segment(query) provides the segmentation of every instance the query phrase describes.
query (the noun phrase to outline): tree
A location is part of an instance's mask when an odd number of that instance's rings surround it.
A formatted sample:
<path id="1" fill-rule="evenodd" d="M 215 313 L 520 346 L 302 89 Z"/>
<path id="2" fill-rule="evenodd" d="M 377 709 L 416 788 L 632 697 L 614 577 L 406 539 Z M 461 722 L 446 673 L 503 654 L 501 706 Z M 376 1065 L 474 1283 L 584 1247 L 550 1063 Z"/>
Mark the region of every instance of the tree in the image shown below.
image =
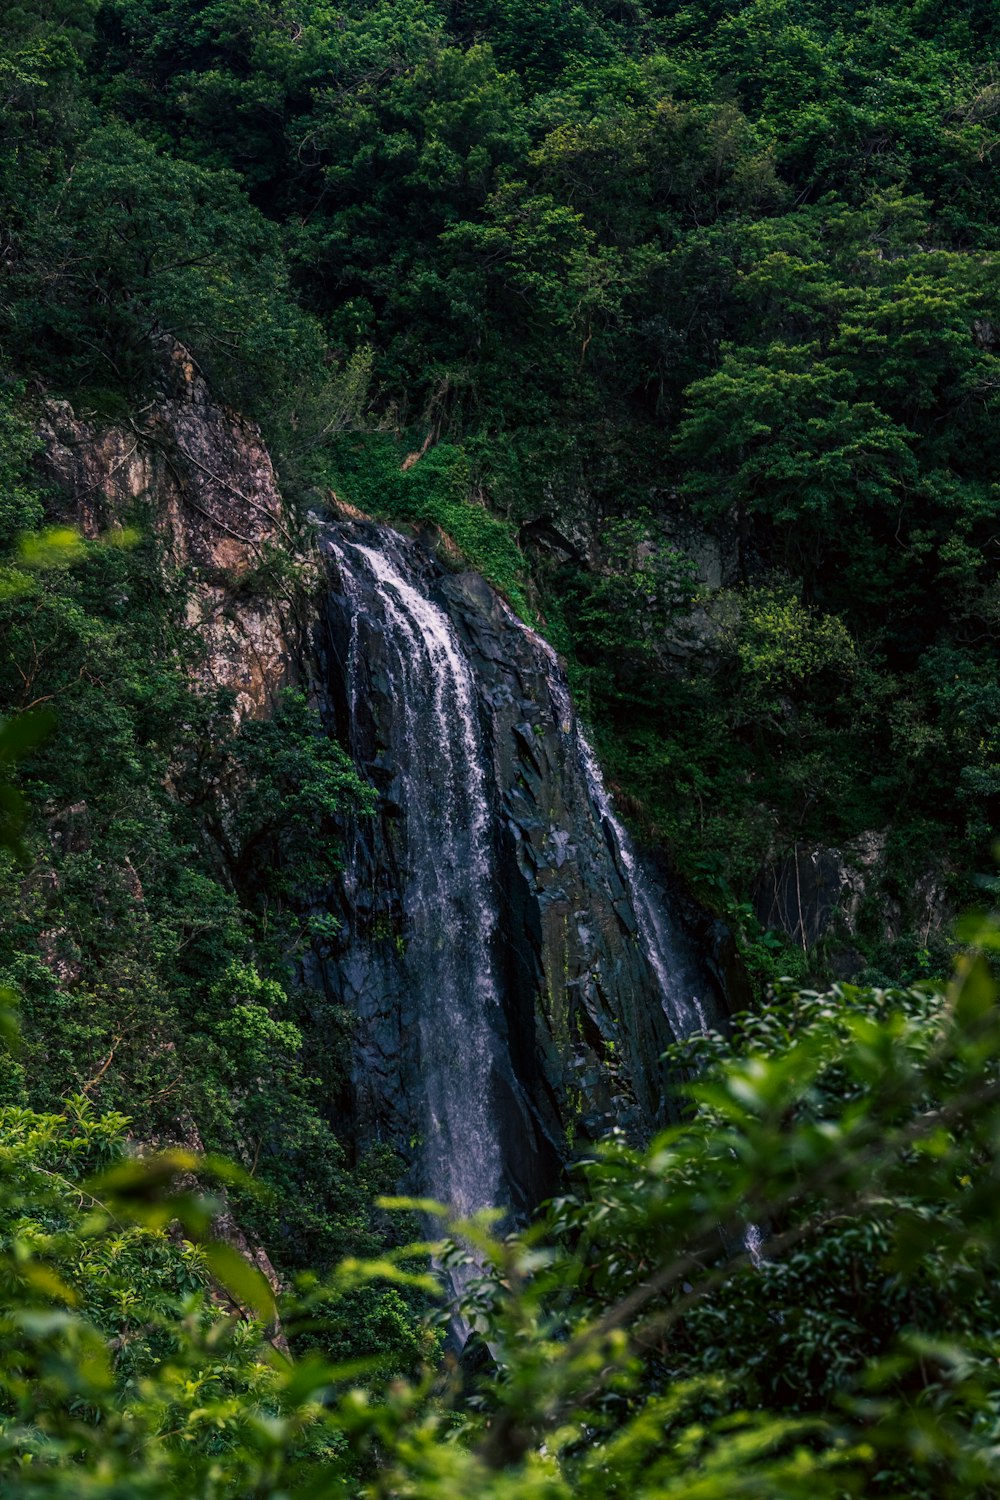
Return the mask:
<path id="1" fill-rule="evenodd" d="M 281 1305 L 293 1358 L 278 1354 L 263 1333 L 274 1311 L 268 1288 L 231 1249 L 210 1240 L 211 1203 L 192 1197 L 184 1173 L 221 1170 L 182 1154 L 137 1161 L 122 1155 L 122 1122 L 71 1100 L 61 1117 L 0 1110 L 2 1265 L 0 1284 L 0 1470 L 12 1497 L 67 1494 L 199 1497 L 335 1494 L 453 1500 L 460 1495 L 715 1500 L 725 1497 L 964 1496 L 996 1492 L 998 1165 L 1000 1027 L 991 968 L 982 955 L 963 958 L 950 990 L 785 992 L 758 1013 L 740 1018 L 733 1042 L 709 1034 L 674 1050 L 673 1065 L 696 1066 L 689 1116 L 644 1148 L 613 1137 L 581 1164 L 576 1181 L 527 1232 L 496 1240 L 484 1220 L 453 1226 L 477 1251 L 461 1306 L 489 1350 L 486 1372 L 466 1385 L 407 1380 L 380 1386 L 375 1368 L 333 1363 L 322 1347 L 342 1348 L 344 1297 L 375 1356 L 391 1340 L 397 1359 L 427 1354 L 391 1296 L 373 1304 L 374 1283 L 432 1290 L 405 1249 L 370 1264 L 348 1260 L 324 1283 L 308 1277 Z M 1000 922 L 976 920 L 963 934 L 991 954 L 1000 948 Z M 468 1256 L 453 1242 L 438 1250 L 444 1264 Z M 187 1242 L 163 1235 L 174 1218 Z"/>
<path id="2" fill-rule="evenodd" d="M 155 374 L 159 357 L 155 340 L 167 333 L 192 350 L 220 393 L 249 410 L 280 386 L 285 375 L 319 359 L 317 331 L 291 303 L 275 230 L 249 207 L 233 177 L 166 157 L 125 126 L 108 124 L 82 137 L 64 173 L 46 184 L 20 234 L 15 273 L 0 309 L 0 336 L 28 337 L 38 361 L 65 383 L 81 382 L 140 391 Z"/>

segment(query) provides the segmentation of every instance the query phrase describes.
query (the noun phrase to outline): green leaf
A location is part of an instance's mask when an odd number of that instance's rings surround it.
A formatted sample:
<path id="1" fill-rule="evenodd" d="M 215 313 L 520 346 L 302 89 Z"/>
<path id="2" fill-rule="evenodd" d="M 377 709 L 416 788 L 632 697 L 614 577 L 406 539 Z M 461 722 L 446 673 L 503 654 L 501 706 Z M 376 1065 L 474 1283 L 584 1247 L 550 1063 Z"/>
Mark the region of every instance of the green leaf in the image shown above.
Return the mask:
<path id="1" fill-rule="evenodd" d="M 263 1274 L 230 1245 L 221 1241 L 214 1241 L 202 1246 L 205 1259 L 213 1275 L 237 1303 L 252 1310 L 264 1325 L 272 1323 L 277 1315 L 277 1307 L 273 1290 Z"/>

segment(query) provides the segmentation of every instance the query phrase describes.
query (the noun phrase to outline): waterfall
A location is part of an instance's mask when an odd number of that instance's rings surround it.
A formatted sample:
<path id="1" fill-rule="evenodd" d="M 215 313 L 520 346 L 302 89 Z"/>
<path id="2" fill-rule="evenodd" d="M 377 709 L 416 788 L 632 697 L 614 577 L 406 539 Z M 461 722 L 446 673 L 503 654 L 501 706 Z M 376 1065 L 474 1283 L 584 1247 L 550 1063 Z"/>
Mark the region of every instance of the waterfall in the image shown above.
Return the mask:
<path id="1" fill-rule="evenodd" d="M 703 978 L 678 939 L 676 928 L 642 865 L 627 830 L 616 815 L 596 755 L 574 712 L 565 676 L 554 649 L 504 606 L 513 627 L 529 635 L 548 663 L 547 682 L 560 732 L 569 742 L 585 776 L 591 800 L 612 847 L 630 897 L 643 952 L 657 980 L 661 1002 L 677 1040 L 708 1029 L 709 1021 L 701 994 Z"/>
<path id="2" fill-rule="evenodd" d="M 708 1027 L 705 1009 L 696 987 L 690 981 L 686 956 L 682 954 L 664 908 L 639 860 L 629 835 L 615 813 L 595 753 L 579 727 L 576 735 L 579 753 L 593 800 L 601 818 L 611 831 L 630 894 L 644 953 L 657 979 L 662 1003 L 676 1037 L 681 1039 Z"/>
<path id="3" fill-rule="evenodd" d="M 489 833 L 489 802 L 474 683 L 468 661 L 447 614 L 415 587 L 387 551 L 355 543 L 337 550 L 370 574 L 381 611 L 397 714 L 394 752 L 401 782 L 407 856 L 402 963 L 416 1004 L 420 1071 L 425 1093 L 423 1154 L 427 1190 L 463 1215 L 496 1202 L 500 1192 L 498 1144 L 492 1098 L 497 995 L 493 952 L 495 906 Z M 360 638 L 355 617 L 347 672 L 352 698 L 357 694 Z"/>
<path id="4" fill-rule="evenodd" d="M 666 1083 L 661 1057 L 669 1042 L 705 1024 L 706 979 L 616 815 L 594 755 L 573 713 L 564 673 L 554 651 L 474 573 L 450 574 L 419 543 L 368 522 L 347 522 L 324 529 L 321 543 L 334 560 L 325 652 L 331 720 L 380 794 L 378 814 L 349 830 L 339 939 L 320 976 L 328 994 L 358 1017 L 350 1098 L 359 1140 L 388 1140 L 409 1164 L 409 1186 L 467 1215 L 491 1205 L 523 1216 L 557 1187 L 565 1155 L 616 1125 L 640 1136 L 664 1120 Z"/>

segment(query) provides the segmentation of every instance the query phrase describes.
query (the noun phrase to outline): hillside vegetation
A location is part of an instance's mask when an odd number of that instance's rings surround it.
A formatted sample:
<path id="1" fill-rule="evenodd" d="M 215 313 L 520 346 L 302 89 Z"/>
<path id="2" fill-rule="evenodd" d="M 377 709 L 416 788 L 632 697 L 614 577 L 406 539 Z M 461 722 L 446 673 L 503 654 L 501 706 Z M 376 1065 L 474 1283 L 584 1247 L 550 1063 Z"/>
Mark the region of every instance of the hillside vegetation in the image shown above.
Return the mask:
<path id="1" fill-rule="evenodd" d="M 639 3 L 268 3 L 264 0 L 70 0 L 7 10 L 2 59 L 4 255 L 0 342 L 15 373 L 96 405 L 139 400 L 154 370 L 153 332 L 164 329 L 191 349 L 219 394 L 267 423 L 288 498 L 306 506 L 329 486 L 351 502 L 443 524 L 521 605 L 526 565 L 551 636 L 576 662 L 577 686 L 619 782 L 704 900 L 738 913 L 764 860 L 809 840 L 841 847 L 870 829 L 890 834 L 888 896 L 904 899 L 933 853 L 954 902 L 970 869 L 982 867 L 996 813 L 996 258 L 997 22 L 990 4 Z M 709 610 L 712 648 L 676 664 L 698 582 L 678 552 L 694 526 L 722 541 L 724 590 Z M 920 973 L 922 942 L 904 935 L 890 955 L 870 913 L 860 942 L 876 973 Z M 401 479 L 402 457 L 426 453 Z"/>
<path id="2" fill-rule="evenodd" d="M 984 893 L 1000 811 L 1000 254 L 1000 12 L 984 0 L 119 0 L 7 0 L 0 14 L 0 705 L 0 984 L 0 1488 L 13 1499 L 351 1500 L 616 1500 L 999 1495 L 996 927 L 969 921 L 954 981 L 950 917 Z M 164 387 L 165 351 L 186 351 L 218 403 L 261 426 L 282 487 L 284 539 L 223 588 L 305 609 L 307 517 L 336 502 L 439 532 L 561 651 L 624 810 L 693 896 L 734 930 L 757 1011 L 675 1053 L 674 1076 L 696 1078 L 676 1125 L 649 1145 L 609 1140 L 530 1228 L 506 1241 L 481 1222 L 464 1314 L 478 1336 L 456 1362 L 414 1205 L 388 1198 L 399 1167 L 387 1145 L 361 1152 L 339 1127 L 353 1019 L 306 987 L 299 960 L 336 934 L 309 902 L 340 875 L 339 829 L 372 793 L 296 690 L 266 720 L 239 719 L 230 693 L 198 686 L 206 647 L 190 612 L 192 571 L 168 553 L 145 501 L 86 540 L 67 528 L 40 432 L 54 410 L 144 441 Z M 787 859 L 816 848 L 879 867 L 863 873 L 849 931 L 769 930 L 759 895 Z M 253 1270 L 218 1228 L 234 1216 L 271 1258 Z"/>

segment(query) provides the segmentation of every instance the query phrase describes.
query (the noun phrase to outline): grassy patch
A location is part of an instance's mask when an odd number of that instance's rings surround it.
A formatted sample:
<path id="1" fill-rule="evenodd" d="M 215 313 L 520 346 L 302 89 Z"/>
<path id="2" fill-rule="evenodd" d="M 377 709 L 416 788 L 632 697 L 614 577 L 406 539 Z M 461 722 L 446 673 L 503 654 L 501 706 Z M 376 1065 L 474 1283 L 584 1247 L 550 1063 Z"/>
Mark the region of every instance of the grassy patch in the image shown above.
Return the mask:
<path id="1" fill-rule="evenodd" d="M 472 468 L 468 457 L 459 445 L 437 444 L 404 471 L 402 465 L 406 455 L 404 446 L 388 434 L 346 435 L 334 448 L 329 476 L 337 496 L 374 517 L 386 521 L 437 526 L 452 539 L 468 562 L 498 590 L 523 619 L 535 618 L 526 593 L 527 565 L 509 524 L 472 499 Z"/>

